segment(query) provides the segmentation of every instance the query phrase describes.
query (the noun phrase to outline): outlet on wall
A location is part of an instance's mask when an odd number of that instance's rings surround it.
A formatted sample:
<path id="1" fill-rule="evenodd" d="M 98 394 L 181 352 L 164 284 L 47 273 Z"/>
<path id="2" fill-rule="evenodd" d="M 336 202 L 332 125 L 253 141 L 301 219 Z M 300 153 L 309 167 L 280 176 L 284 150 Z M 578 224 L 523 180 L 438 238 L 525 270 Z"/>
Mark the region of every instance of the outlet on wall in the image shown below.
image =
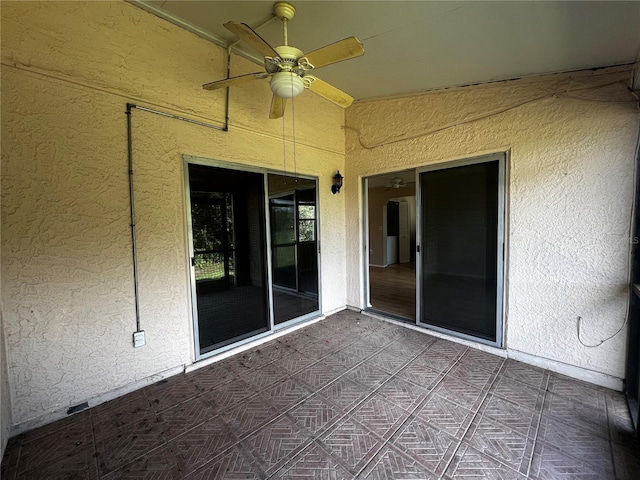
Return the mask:
<path id="1" fill-rule="evenodd" d="M 140 347 L 145 345 L 146 343 L 145 331 L 139 331 L 133 333 L 133 346 L 136 347 Z"/>

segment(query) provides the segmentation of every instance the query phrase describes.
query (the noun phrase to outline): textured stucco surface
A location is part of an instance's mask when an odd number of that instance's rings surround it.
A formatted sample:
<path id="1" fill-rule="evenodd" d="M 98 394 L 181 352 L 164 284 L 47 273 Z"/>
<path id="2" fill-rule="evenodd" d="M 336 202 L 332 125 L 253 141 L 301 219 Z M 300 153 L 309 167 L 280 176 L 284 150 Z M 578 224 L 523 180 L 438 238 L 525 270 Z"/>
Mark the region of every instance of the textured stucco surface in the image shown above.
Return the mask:
<path id="1" fill-rule="evenodd" d="M 508 152 L 507 204 L 506 314 L 504 346 L 513 350 L 620 378 L 624 377 L 626 330 L 596 349 L 581 346 L 576 335 L 577 316 L 583 319 L 582 339 L 591 345 L 616 332 L 625 319 L 630 210 L 632 202 L 634 149 L 639 125 L 636 107 L 626 88 L 630 73 L 602 71 L 517 81 L 357 103 L 347 111 L 347 143 L 345 185 L 347 218 L 357 218 L 361 202 L 361 177 L 496 152 Z M 347 225 L 348 304 L 363 307 L 362 226 L 350 221 Z M 554 93 L 583 88 L 566 95 Z M 597 89 L 588 88 L 619 81 Z"/>
<path id="2" fill-rule="evenodd" d="M 2 2 L 2 296 L 14 425 L 23 424 L 150 376 L 194 361 L 188 276 L 183 154 L 283 170 L 283 122 L 267 120 L 270 96 L 267 84 L 235 86 L 231 91 L 230 130 L 227 134 L 134 109 L 132 116 L 140 281 L 141 324 L 147 335 L 147 346 L 134 350 L 131 338 L 135 323 L 129 217 L 125 104 L 130 102 L 220 124 L 224 118 L 224 92 L 202 92 L 200 84 L 224 77 L 226 51 L 128 4 L 117 2 Z M 298 172 L 319 177 L 323 311 L 331 311 L 346 305 L 344 195 L 330 195 L 331 177 L 337 169 L 344 170 L 344 111 L 309 93 L 295 100 L 296 164 Z M 234 57 L 233 74 L 256 68 Z M 287 171 L 294 170 L 292 142 L 286 141 Z M 287 139 L 291 138 L 291 116 L 285 117 Z"/>

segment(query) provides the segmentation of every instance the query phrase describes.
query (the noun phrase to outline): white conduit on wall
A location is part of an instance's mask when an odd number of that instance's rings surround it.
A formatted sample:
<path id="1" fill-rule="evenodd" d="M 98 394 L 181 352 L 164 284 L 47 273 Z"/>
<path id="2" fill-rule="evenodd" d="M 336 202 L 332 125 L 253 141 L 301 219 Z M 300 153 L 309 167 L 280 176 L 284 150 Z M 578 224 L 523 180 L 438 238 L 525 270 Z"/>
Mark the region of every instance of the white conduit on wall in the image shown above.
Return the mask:
<path id="1" fill-rule="evenodd" d="M 213 124 L 199 121 L 165 112 L 129 103 L 126 104 L 127 128 L 127 146 L 129 177 L 130 217 L 133 270 L 136 325 L 136 333 L 141 332 L 139 297 L 139 280 L 137 250 L 135 213 L 134 178 L 132 144 L 132 110 L 137 109 L 146 112 L 190 123 L 207 128 L 225 132 L 228 132 L 229 104 L 229 88 L 227 87 L 227 94 L 225 113 L 225 122 L 223 126 Z"/>

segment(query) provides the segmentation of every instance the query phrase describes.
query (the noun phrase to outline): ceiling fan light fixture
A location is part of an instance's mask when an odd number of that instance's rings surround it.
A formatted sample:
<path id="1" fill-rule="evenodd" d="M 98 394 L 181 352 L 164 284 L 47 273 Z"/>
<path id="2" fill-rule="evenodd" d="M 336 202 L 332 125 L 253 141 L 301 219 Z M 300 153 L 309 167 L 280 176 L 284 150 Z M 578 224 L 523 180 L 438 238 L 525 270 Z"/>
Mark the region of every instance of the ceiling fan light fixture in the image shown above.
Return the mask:
<path id="1" fill-rule="evenodd" d="M 272 76 L 270 86 L 273 94 L 282 98 L 291 99 L 301 94 L 304 90 L 304 82 L 302 78 L 293 72 L 278 72 Z"/>

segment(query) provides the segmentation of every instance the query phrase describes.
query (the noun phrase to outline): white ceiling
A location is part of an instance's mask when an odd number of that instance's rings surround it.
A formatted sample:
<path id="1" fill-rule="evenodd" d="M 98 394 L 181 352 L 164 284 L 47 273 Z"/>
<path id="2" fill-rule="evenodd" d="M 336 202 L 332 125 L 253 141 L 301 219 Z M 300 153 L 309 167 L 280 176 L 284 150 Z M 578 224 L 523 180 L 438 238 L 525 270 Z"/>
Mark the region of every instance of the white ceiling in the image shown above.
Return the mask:
<path id="1" fill-rule="evenodd" d="M 318 76 L 359 99 L 516 78 L 533 75 L 632 63 L 640 61 L 640 2 L 594 1 L 510 1 L 506 2 L 488 1 L 291 1 L 298 11 L 289 25 L 289 44 L 307 52 L 352 35 L 364 43 L 365 56 L 318 69 Z M 255 28 L 261 36 L 274 46 L 282 44 L 282 26 L 278 19 L 259 28 L 272 14 L 272 1 L 129 1 L 220 44 L 227 45 L 237 39 L 221 25 L 228 20 L 242 21 Z"/>

